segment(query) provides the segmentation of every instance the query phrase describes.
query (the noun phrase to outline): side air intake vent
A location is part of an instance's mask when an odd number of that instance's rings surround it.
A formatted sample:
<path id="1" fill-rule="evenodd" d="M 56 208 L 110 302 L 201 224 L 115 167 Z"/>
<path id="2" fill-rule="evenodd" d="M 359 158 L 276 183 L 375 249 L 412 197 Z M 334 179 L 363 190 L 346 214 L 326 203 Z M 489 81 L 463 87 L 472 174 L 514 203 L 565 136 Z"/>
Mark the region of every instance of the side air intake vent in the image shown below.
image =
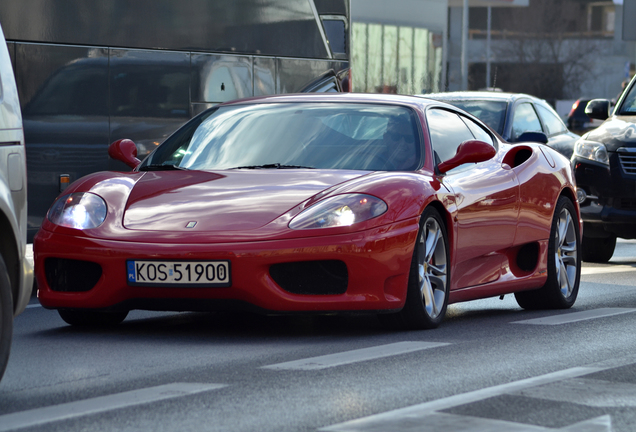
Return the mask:
<path id="1" fill-rule="evenodd" d="M 338 260 L 323 260 L 319 261 L 309 261 L 275 264 L 270 267 L 270 274 L 274 281 L 284 290 L 296 294 L 321 295 L 327 295 L 342 294 L 346 292 L 348 281 L 348 271 L 345 263 Z"/>
<path id="2" fill-rule="evenodd" d="M 45 262 L 45 273 L 48 285 L 53 291 L 68 292 L 83 292 L 88 291 L 96 285 L 102 274 L 102 269 L 100 265 L 96 263 L 87 261 L 55 258 L 47 258 Z"/>
<path id="3" fill-rule="evenodd" d="M 515 145 L 510 149 L 504 157 L 503 163 L 504 162 L 512 168 L 519 166 L 526 162 L 533 154 L 532 148 L 526 146 L 520 145 Z"/>
<path id="4" fill-rule="evenodd" d="M 525 272 L 529 272 L 533 271 L 536 267 L 538 262 L 539 251 L 539 247 L 537 243 L 530 243 L 521 247 L 518 252 L 517 259 L 517 265 L 521 270 Z"/>

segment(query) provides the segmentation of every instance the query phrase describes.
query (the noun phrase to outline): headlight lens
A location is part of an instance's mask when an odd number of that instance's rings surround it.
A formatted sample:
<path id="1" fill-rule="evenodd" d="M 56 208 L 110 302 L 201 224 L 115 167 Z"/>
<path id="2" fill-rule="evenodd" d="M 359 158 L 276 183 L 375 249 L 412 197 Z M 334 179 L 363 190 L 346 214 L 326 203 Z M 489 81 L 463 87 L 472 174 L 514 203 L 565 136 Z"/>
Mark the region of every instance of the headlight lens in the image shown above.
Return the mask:
<path id="1" fill-rule="evenodd" d="M 86 229 L 95 228 L 102 224 L 105 219 L 107 211 L 107 207 L 105 201 L 97 195 L 90 193 L 74 193 L 60 197 L 53 205 L 48 214 L 48 219 L 53 223 L 61 226 L 79 229 Z"/>
<path id="2" fill-rule="evenodd" d="M 574 155 L 583 158 L 609 165 L 609 158 L 608 153 L 606 147 L 602 144 L 597 142 L 581 139 L 576 142 L 574 150 Z"/>
<path id="3" fill-rule="evenodd" d="M 305 229 L 326 228 L 343 226 L 347 226 L 374 218 L 386 212 L 388 207 L 384 201 L 376 197 L 364 194 L 347 194 L 333 197 L 324 200 L 304 210 L 289 223 L 290 229 Z"/>

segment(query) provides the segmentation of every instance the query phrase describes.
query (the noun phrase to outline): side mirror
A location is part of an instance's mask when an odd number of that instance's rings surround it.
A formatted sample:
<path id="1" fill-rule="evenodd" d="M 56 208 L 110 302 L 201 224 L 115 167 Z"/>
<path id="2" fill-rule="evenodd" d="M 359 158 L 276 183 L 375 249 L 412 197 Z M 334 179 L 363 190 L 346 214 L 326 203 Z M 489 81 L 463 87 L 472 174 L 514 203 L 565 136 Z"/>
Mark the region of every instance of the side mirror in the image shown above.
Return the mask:
<path id="1" fill-rule="evenodd" d="M 439 164 L 438 169 L 440 173 L 445 173 L 460 165 L 468 163 L 476 163 L 483 162 L 492 158 L 496 155 L 496 150 L 492 145 L 478 140 L 468 140 L 461 143 L 458 147 L 455 156 L 448 160 Z"/>
<path id="2" fill-rule="evenodd" d="M 542 132 L 523 132 L 515 141 L 515 143 L 526 142 L 537 142 L 545 144 L 549 143 L 548 142 L 548 138 L 546 134 Z"/>
<path id="3" fill-rule="evenodd" d="M 135 144 L 132 140 L 128 139 L 121 139 L 114 142 L 109 146 L 108 151 L 109 156 L 114 159 L 122 162 L 133 169 L 138 166 L 141 162 L 137 157 L 137 149 Z"/>
<path id="4" fill-rule="evenodd" d="M 587 103 L 585 110 L 585 114 L 589 117 L 593 119 L 605 120 L 609 117 L 611 104 L 609 100 L 603 99 L 594 99 Z"/>

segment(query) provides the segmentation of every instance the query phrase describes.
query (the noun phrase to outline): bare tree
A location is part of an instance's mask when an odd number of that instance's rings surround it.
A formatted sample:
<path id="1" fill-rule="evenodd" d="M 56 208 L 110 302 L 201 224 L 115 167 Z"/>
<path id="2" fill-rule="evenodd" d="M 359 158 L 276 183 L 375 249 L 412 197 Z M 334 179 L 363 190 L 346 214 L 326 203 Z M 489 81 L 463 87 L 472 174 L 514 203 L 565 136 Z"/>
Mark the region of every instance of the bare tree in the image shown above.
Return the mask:
<path id="1" fill-rule="evenodd" d="M 589 66 L 600 51 L 598 41 L 586 35 L 587 27 L 586 2 L 574 0 L 531 0 L 528 8 L 500 9 L 497 14 L 497 27 L 501 28 L 501 39 L 494 45 L 493 50 L 498 59 L 498 68 L 510 67 L 509 90 L 530 93 L 547 99 L 576 98 L 582 83 L 595 78 L 594 74 Z"/>

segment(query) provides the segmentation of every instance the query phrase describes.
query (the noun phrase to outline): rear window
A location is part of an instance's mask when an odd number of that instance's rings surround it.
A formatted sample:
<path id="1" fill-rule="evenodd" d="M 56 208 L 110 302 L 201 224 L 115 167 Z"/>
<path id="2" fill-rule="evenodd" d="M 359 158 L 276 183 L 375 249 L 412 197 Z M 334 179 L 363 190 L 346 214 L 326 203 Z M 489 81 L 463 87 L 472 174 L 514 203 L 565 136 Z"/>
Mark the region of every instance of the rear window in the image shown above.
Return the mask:
<path id="1" fill-rule="evenodd" d="M 480 100 L 465 100 L 463 101 L 447 101 L 451 104 L 468 112 L 481 120 L 502 136 L 503 131 L 507 105 L 507 102 Z"/>

